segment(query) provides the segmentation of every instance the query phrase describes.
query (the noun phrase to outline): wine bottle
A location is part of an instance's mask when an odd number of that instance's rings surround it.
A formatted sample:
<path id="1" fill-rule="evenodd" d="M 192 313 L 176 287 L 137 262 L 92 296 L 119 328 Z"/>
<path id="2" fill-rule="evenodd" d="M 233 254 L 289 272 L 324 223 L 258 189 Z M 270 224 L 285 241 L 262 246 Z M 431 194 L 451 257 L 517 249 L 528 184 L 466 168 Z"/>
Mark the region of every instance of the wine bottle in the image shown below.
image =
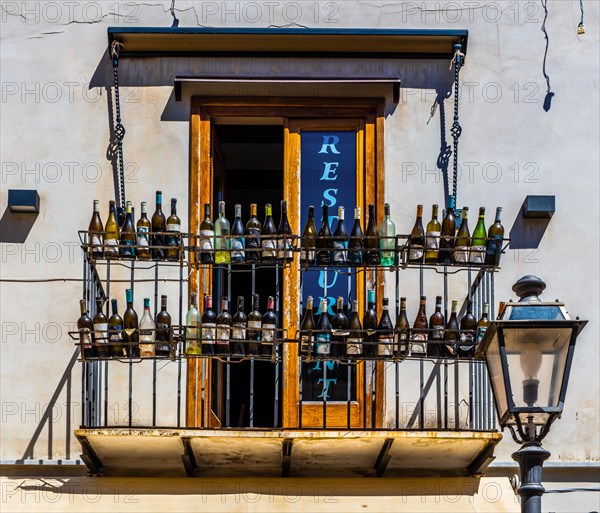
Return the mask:
<path id="1" fill-rule="evenodd" d="M 277 257 L 276 230 L 272 215 L 272 205 L 268 203 L 265 207 L 265 220 L 262 228 L 261 237 L 262 256 L 261 260 L 267 262 L 271 262 L 275 261 Z"/>
<path id="2" fill-rule="evenodd" d="M 424 259 L 426 264 L 434 264 L 438 263 L 439 249 L 439 245 L 441 233 L 441 226 L 437 218 L 439 208 L 437 204 L 434 204 L 432 208 L 432 218 L 427 225 L 426 238 L 426 246 Z"/>
<path id="3" fill-rule="evenodd" d="M 489 325 L 489 317 L 488 319 L 489 311 L 489 304 L 484 302 L 482 309 L 482 313 L 481 317 L 477 323 L 476 329 L 477 331 L 476 342 L 477 347 L 481 342 Z"/>
<path id="4" fill-rule="evenodd" d="M 229 264 L 231 260 L 231 239 L 229 238 L 230 232 L 230 224 L 225 215 L 225 201 L 219 201 L 219 218 L 214 222 L 215 230 L 215 264 Z"/>
<path id="5" fill-rule="evenodd" d="M 425 234 L 422 222 L 423 209 L 423 205 L 417 205 L 417 215 L 416 220 L 411 232 L 409 240 L 409 262 L 415 264 L 419 264 L 423 262 L 425 239 Z"/>
<path id="6" fill-rule="evenodd" d="M 213 303 L 212 296 L 206 294 L 205 299 L 205 305 L 201 320 L 201 327 L 202 341 L 201 350 L 202 354 L 208 354 L 210 355 L 215 354 L 216 350 L 215 346 L 217 334 L 216 332 L 217 324 L 217 316 L 213 309 Z"/>
<path id="7" fill-rule="evenodd" d="M 163 233 L 165 232 L 166 226 L 166 219 L 162 210 L 162 191 L 156 191 L 156 209 L 153 214 L 151 222 L 152 232 L 152 258 L 155 260 L 164 260 L 165 258 L 164 242 L 165 242 Z"/>
<path id="8" fill-rule="evenodd" d="M 345 223 L 345 210 L 343 206 L 339 206 L 338 209 L 338 220 L 335 232 L 334 233 L 332 259 L 332 264 L 341 266 L 346 265 L 347 261 L 348 235 Z"/>
<path id="9" fill-rule="evenodd" d="M 428 336 L 428 321 L 426 313 L 426 297 L 421 295 L 419 308 L 413 325 L 412 334 L 411 355 L 424 356 L 426 353 L 426 343 Z"/>
<path id="10" fill-rule="evenodd" d="M 427 356 L 432 357 L 440 357 L 444 354 L 442 348 L 444 337 L 445 318 L 442 312 L 442 296 L 436 296 L 436 304 L 435 311 L 431 316 L 429 321 L 430 335 L 430 341 L 427 345 Z"/>
<path id="11" fill-rule="evenodd" d="M 375 217 L 375 206 L 370 203 L 368 207 L 369 211 L 369 218 L 367 228 L 364 239 L 364 260 L 367 265 L 380 265 L 379 234 Z M 366 345 L 366 350 L 369 348 Z"/>
<path id="12" fill-rule="evenodd" d="M 463 207 L 461 215 L 461 220 L 460 227 L 457 234 L 456 241 L 456 245 L 454 251 L 454 259 L 456 263 L 465 264 L 469 262 L 470 244 L 470 232 L 468 226 L 468 207 Z"/>
<path id="13" fill-rule="evenodd" d="M 139 347 L 138 316 L 133 307 L 133 289 L 126 289 L 126 302 L 127 306 L 123 316 L 123 321 L 124 341 L 126 345 L 127 356 L 132 358 L 139 357 Z"/>
<path id="14" fill-rule="evenodd" d="M 229 308 L 229 301 L 228 297 L 223 297 L 221 301 L 221 309 L 216 321 L 216 354 L 224 355 L 229 353 L 230 334 L 232 322 L 232 317 L 228 310 Z"/>
<path id="15" fill-rule="evenodd" d="M 118 313 L 117 299 L 112 299 L 111 302 L 112 310 L 112 314 L 108 321 L 108 330 L 110 345 L 109 355 L 116 357 L 126 357 L 127 355 L 123 343 L 123 320 Z"/>
<path id="16" fill-rule="evenodd" d="M 308 215 L 308 219 L 304 228 L 302 235 L 301 245 L 302 249 L 301 254 L 301 265 L 305 266 L 314 265 L 315 263 L 315 257 L 316 239 L 317 235 L 316 228 L 314 221 L 314 214 L 315 206 L 309 206 Z"/>
<path id="17" fill-rule="evenodd" d="M 96 355 L 101 358 L 109 356 L 108 320 L 103 311 L 103 302 L 102 298 L 98 297 L 96 299 L 96 312 L 93 319 L 94 331 L 94 342 Z"/>
<path id="18" fill-rule="evenodd" d="M 478 221 L 472 235 L 471 245 L 470 262 L 471 263 L 480 265 L 485 263 L 487 231 L 485 225 L 485 208 L 480 206 Z"/>
<path id="19" fill-rule="evenodd" d="M 139 329 L 139 338 L 140 356 L 143 358 L 153 358 L 155 354 L 156 326 L 154 319 L 152 317 L 150 310 L 150 298 L 144 298 L 144 312 L 140 320 Z"/>
<path id="20" fill-rule="evenodd" d="M 316 334 L 315 351 L 316 355 L 322 355 L 329 356 L 331 353 L 331 327 L 328 314 L 327 298 L 322 298 L 320 305 L 320 314 L 317 326 L 318 333 Z"/>
<path id="21" fill-rule="evenodd" d="M 247 336 L 249 341 L 248 348 L 248 355 L 258 355 L 260 352 L 260 344 L 262 333 L 262 316 L 259 309 L 259 295 L 253 293 L 252 310 L 248 316 L 247 331 Z"/>
<path id="22" fill-rule="evenodd" d="M 167 310 L 167 295 L 161 295 L 161 309 L 156 316 L 156 339 L 157 343 L 155 352 L 157 357 L 169 357 L 171 352 L 170 349 L 170 341 L 171 317 Z"/>
<path id="23" fill-rule="evenodd" d="M 496 266 L 499 265 L 500 256 L 502 248 L 502 240 L 504 236 L 504 228 L 501 223 L 502 207 L 497 207 L 495 221 L 488 231 L 488 236 L 485 261 L 486 265 Z"/>
<path id="24" fill-rule="evenodd" d="M 477 321 L 472 312 L 472 300 L 468 300 L 467 305 L 467 310 L 460 323 L 460 332 L 459 337 L 458 356 L 466 358 L 472 358 L 474 354 L 475 339 L 477 326 Z"/>
<path id="25" fill-rule="evenodd" d="M 378 345 L 377 330 L 378 323 L 377 314 L 375 308 L 375 290 L 369 290 L 367 296 L 367 308 L 363 317 L 363 327 L 365 335 L 364 340 L 365 341 L 364 348 L 364 355 L 368 357 L 374 357 L 377 352 L 377 343 Z"/>
<path id="26" fill-rule="evenodd" d="M 84 358 L 91 358 L 95 356 L 92 335 L 94 331 L 94 325 L 93 320 L 89 317 L 85 300 L 81 299 L 80 302 L 80 309 L 81 315 L 77 322 L 77 327 L 79 332 L 80 350 Z"/>
<path id="27" fill-rule="evenodd" d="M 343 297 L 338 297 L 336 305 L 336 314 L 331 321 L 332 334 L 331 341 L 331 356 L 336 357 L 340 357 L 346 355 L 346 344 L 349 333 L 348 330 L 348 321 L 347 317 L 344 313 L 344 302 Z"/>
<path id="28" fill-rule="evenodd" d="M 358 265 L 362 265 L 364 261 L 363 253 L 364 241 L 364 235 L 361 226 L 361 209 L 357 206 L 354 211 L 354 224 L 349 240 L 348 259 L 351 264 Z"/>
<path id="29" fill-rule="evenodd" d="M 396 232 L 395 226 L 390 217 L 390 204 L 385 202 L 384 209 L 384 218 L 381 224 L 380 231 L 381 265 L 388 267 L 395 266 Z"/>
<path id="30" fill-rule="evenodd" d="M 134 259 L 135 257 L 136 231 L 134 226 L 134 222 L 132 214 L 132 205 L 130 201 L 126 201 L 126 212 L 125 221 L 120 232 L 120 237 L 119 256 L 124 259 Z"/>
<path id="31" fill-rule="evenodd" d="M 94 200 L 93 205 L 93 214 L 89 224 L 88 233 L 92 258 L 103 258 L 104 253 L 103 246 L 103 236 L 104 228 L 100 217 L 99 208 L 99 200 Z"/>
<path id="32" fill-rule="evenodd" d="M 452 301 L 451 314 L 446 325 L 444 335 L 446 356 L 456 356 L 458 342 L 459 340 L 459 328 L 457 316 L 458 305 L 458 301 Z"/>
<path id="33" fill-rule="evenodd" d="M 246 237 L 245 241 L 246 245 L 246 252 L 245 256 L 248 263 L 256 263 L 260 262 L 261 252 L 260 253 L 261 244 L 260 239 L 262 226 L 257 217 L 257 204 L 253 203 L 250 206 L 250 218 L 246 225 Z"/>
<path id="34" fill-rule="evenodd" d="M 449 265 L 453 263 L 453 259 L 455 243 L 456 223 L 456 219 L 454 214 L 455 202 L 454 196 L 450 196 L 448 200 L 448 204 L 442 224 L 442 228 L 440 242 L 440 249 L 438 259 L 439 263 Z"/>
<path id="35" fill-rule="evenodd" d="M 172 261 L 179 261 L 180 257 L 181 235 L 180 236 L 181 228 L 181 222 L 177 214 L 177 200 L 173 197 L 171 200 L 171 215 L 168 217 L 166 227 L 166 244 L 167 248 L 165 252 L 166 259 Z"/>
<path id="36" fill-rule="evenodd" d="M 394 332 L 394 328 L 389 315 L 389 302 L 388 298 L 383 298 L 382 303 L 382 314 L 377 328 L 378 332 L 378 356 L 393 356 Z"/>
<path id="37" fill-rule="evenodd" d="M 237 300 L 237 311 L 232 320 L 231 339 L 231 353 L 238 356 L 244 356 L 245 352 L 244 343 L 246 339 L 247 324 L 248 320 L 244 310 L 244 296 L 239 296 Z"/>
<path id="38" fill-rule="evenodd" d="M 232 238 L 231 241 L 231 263 L 239 264 L 245 262 L 245 243 L 244 234 L 245 232 L 241 217 L 242 213 L 241 212 L 242 208 L 240 204 L 235 204 L 235 216 L 231 231 Z"/>
<path id="39" fill-rule="evenodd" d="M 406 311 L 406 298 L 401 296 L 400 303 L 400 311 L 396 321 L 395 330 L 395 340 L 394 349 L 398 354 L 400 356 L 407 356 L 409 352 L 410 326 Z"/>
<path id="40" fill-rule="evenodd" d="M 262 319 L 261 355 L 266 356 L 271 356 L 273 352 L 273 347 L 276 337 L 277 321 L 277 317 L 274 310 L 274 298 L 269 295 L 267 305 L 267 310 Z"/>
<path id="41" fill-rule="evenodd" d="M 347 356 L 354 356 L 361 355 L 363 351 L 363 330 L 358 311 L 359 306 L 357 300 L 352 301 L 352 311 L 348 325 L 348 329 L 349 333 L 347 341 L 346 352 Z"/>
<path id="42" fill-rule="evenodd" d="M 201 324 L 201 316 L 197 306 L 197 293 L 192 293 L 189 309 L 186 314 L 186 331 L 185 329 L 186 337 L 186 354 L 191 355 L 202 355 L 202 347 L 200 339 L 200 333 L 198 328 Z"/>
<path id="43" fill-rule="evenodd" d="M 107 259 L 117 259 L 119 255 L 119 228 L 117 222 L 115 205 L 115 201 L 111 200 L 109 203 L 109 216 L 108 216 L 105 228 L 105 237 L 104 241 L 105 245 L 104 254 Z"/>
<path id="44" fill-rule="evenodd" d="M 149 260 L 151 256 L 149 248 L 149 239 L 148 239 L 151 227 L 151 224 L 147 217 L 147 206 L 146 202 L 141 202 L 141 216 L 136 225 L 137 231 L 136 244 L 137 242 L 136 255 L 139 260 Z"/>
<path id="45" fill-rule="evenodd" d="M 333 245 L 332 235 L 329 223 L 329 209 L 328 205 L 323 204 L 322 209 L 322 220 L 316 243 L 317 249 L 317 264 L 323 266 L 327 266 L 331 265 L 331 256 Z"/>
<path id="46" fill-rule="evenodd" d="M 302 319 L 300 329 L 300 349 L 299 347 L 300 354 L 312 354 L 313 349 L 314 337 L 313 333 L 316 328 L 313 313 L 313 296 L 307 296 L 306 310 Z"/>
<path id="47" fill-rule="evenodd" d="M 287 202 L 283 199 L 281 202 L 281 213 L 280 222 L 277 233 L 278 233 L 278 260 L 284 262 L 291 262 L 293 258 L 293 244 L 291 236 L 292 232 L 288 219 L 287 212 Z"/>
<path id="48" fill-rule="evenodd" d="M 214 261 L 214 244 L 215 230 L 214 225 L 211 219 L 211 211 L 210 204 L 206 203 L 204 206 L 204 218 L 200 225 L 199 234 L 200 260 L 200 264 L 212 264 Z"/>

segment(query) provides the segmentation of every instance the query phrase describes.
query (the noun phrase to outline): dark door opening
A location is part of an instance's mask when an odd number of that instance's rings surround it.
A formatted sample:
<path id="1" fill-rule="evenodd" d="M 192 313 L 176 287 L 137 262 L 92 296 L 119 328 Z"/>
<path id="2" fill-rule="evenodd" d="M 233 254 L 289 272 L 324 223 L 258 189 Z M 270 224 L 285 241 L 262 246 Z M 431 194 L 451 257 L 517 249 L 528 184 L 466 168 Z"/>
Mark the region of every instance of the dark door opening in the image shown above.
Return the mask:
<path id="1" fill-rule="evenodd" d="M 283 125 L 222 125 L 216 124 L 213 136 L 213 164 L 214 180 L 213 215 L 217 214 L 219 200 L 226 202 L 226 217 L 232 225 L 238 202 L 242 207 L 242 221 L 245 226 L 249 216 L 251 203 L 258 203 L 258 219 L 264 224 L 266 203 L 273 205 L 273 219 L 277 227 L 280 216 L 280 203 L 283 197 Z M 213 399 L 213 404 L 222 404 L 220 419 L 224 427 L 279 427 L 281 423 L 281 401 L 275 399 L 281 397 L 281 364 L 259 361 L 244 360 L 240 363 L 223 363 L 215 361 L 212 366 L 221 365 L 220 382 L 212 392 L 222 394 L 221 401 Z M 260 312 L 265 314 L 268 296 L 280 297 L 281 292 L 282 274 L 280 270 L 257 267 L 253 277 L 252 266 L 235 266 L 235 271 L 230 273 L 225 269 L 217 270 L 214 274 L 213 290 L 216 298 L 229 296 L 231 315 L 236 313 L 238 296 L 244 296 L 246 314 L 250 313 L 252 289 L 260 296 Z M 220 302 L 216 300 L 216 307 L 220 309 Z M 281 324 L 281 316 L 278 310 L 278 319 Z"/>

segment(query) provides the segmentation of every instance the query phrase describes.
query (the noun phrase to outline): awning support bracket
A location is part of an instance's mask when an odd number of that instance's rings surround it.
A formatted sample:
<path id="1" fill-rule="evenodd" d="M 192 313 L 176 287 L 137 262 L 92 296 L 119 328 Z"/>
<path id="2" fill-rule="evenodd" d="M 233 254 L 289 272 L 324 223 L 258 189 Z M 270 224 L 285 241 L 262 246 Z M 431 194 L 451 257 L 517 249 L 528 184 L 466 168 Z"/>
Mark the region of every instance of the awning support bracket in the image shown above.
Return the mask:
<path id="1" fill-rule="evenodd" d="M 282 449 L 282 466 L 281 473 L 282 477 L 289 477 L 290 473 L 291 465 L 291 457 L 292 453 L 293 439 L 289 438 L 285 438 L 283 442 Z"/>
<path id="2" fill-rule="evenodd" d="M 187 477 L 194 477 L 196 472 L 197 466 L 196 460 L 191 446 L 190 437 L 182 437 L 181 439 L 183 444 L 184 452 L 181 456 Z"/>
<path id="3" fill-rule="evenodd" d="M 91 446 L 88 440 L 85 438 L 78 438 L 82 448 L 82 453 L 80 456 L 82 460 L 86 465 L 89 471 L 90 475 L 95 476 L 101 476 L 102 472 L 103 466 L 99 458 Z"/>

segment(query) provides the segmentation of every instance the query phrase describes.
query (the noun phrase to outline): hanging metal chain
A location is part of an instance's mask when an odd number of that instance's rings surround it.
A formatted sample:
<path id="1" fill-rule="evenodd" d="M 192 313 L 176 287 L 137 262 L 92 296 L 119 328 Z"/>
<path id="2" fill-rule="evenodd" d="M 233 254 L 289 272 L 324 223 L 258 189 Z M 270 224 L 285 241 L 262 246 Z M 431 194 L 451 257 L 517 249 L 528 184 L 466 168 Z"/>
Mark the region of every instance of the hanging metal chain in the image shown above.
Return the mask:
<path id="1" fill-rule="evenodd" d="M 119 171 L 119 197 L 117 203 L 118 206 L 124 214 L 125 196 L 124 163 L 123 160 L 123 139 L 125 135 L 125 128 L 121 122 L 120 103 L 119 89 L 118 68 L 118 64 L 120 48 L 124 45 L 117 41 L 113 41 L 111 47 L 111 54 L 113 63 L 115 99 L 115 117 L 116 123 L 114 129 L 115 135 L 117 139 L 117 147 Z"/>
<path id="2" fill-rule="evenodd" d="M 465 55 L 461 52 L 462 46 L 461 44 L 454 44 L 454 48 L 455 52 L 452 61 L 451 66 L 454 65 L 455 74 L 454 83 L 454 117 L 452 127 L 450 131 L 453 138 L 453 160 L 452 203 L 454 208 L 456 207 L 458 172 L 458 140 L 462 132 L 461 126 L 459 122 L 459 76 L 460 70 L 464 62 Z"/>

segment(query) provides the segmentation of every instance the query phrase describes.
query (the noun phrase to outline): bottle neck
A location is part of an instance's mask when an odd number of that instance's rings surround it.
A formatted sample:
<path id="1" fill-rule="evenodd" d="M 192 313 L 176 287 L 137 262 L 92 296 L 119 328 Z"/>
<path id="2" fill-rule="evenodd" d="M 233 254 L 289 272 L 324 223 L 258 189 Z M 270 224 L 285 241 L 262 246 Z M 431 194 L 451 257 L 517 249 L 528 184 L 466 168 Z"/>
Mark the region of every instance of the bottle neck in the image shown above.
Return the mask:
<path id="1" fill-rule="evenodd" d="M 341 297 L 337 299 L 336 310 L 337 308 L 337 313 L 339 314 L 343 313 L 344 304 L 343 297 L 342 299 Z"/>
<path id="2" fill-rule="evenodd" d="M 162 193 L 158 192 L 156 194 L 156 208 L 159 212 L 162 208 Z"/>
<path id="3" fill-rule="evenodd" d="M 99 202 L 99 200 L 94 200 L 93 207 L 93 212 L 95 213 L 99 213 L 100 209 Z"/>
<path id="4" fill-rule="evenodd" d="M 84 300 L 80 300 L 80 312 L 82 316 L 86 314 L 87 312 L 87 308 L 86 304 Z"/>
<path id="5" fill-rule="evenodd" d="M 211 214 L 210 210 L 210 206 L 209 204 L 205 204 L 204 210 L 204 214 L 205 218 L 206 219 L 210 220 Z"/>
<path id="6" fill-rule="evenodd" d="M 222 218 L 226 217 L 225 216 L 225 202 L 219 202 L 219 216 Z"/>
<path id="7" fill-rule="evenodd" d="M 141 216 L 142 218 L 146 218 L 147 216 L 147 206 L 146 202 L 142 202 L 141 205 Z"/>
<path id="8" fill-rule="evenodd" d="M 496 211 L 496 215 L 495 220 L 496 223 L 501 223 L 501 219 L 502 209 L 501 207 L 498 207 Z"/>
<path id="9" fill-rule="evenodd" d="M 227 312 L 229 308 L 229 302 L 227 298 L 223 298 L 221 302 L 221 312 Z"/>
<path id="10" fill-rule="evenodd" d="M 235 207 L 235 215 L 236 219 L 241 219 L 241 205 L 237 204 Z"/>
<path id="11" fill-rule="evenodd" d="M 432 220 L 437 220 L 438 216 L 438 209 L 439 209 L 438 205 L 434 205 L 432 209 Z"/>
<path id="12" fill-rule="evenodd" d="M 266 219 L 267 218 L 271 218 L 272 216 L 272 206 L 269 204 L 267 204 L 265 208 Z"/>
<path id="13" fill-rule="evenodd" d="M 315 219 L 314 218 L 314 207 L 310 206 L 312 207 L 309 207 L 308 215 L 308 219 L 311 220 Z"/>
<path id="14" fill-rule="evenodd" d="M 355 221 L 360 221 L 361 219 L 361 211 L 360 207 L 356 207 L 354 211 L 354 217 Z"/>
<path id="15" fill-rule="evenodd" d="M 274 310 L 274 299 L 271 297 L 269 297 L 267 306 L 267 310 L 271 312 L 272 311 Z"/>
<path id="16" fill-rule="evenodd" d="M 243 297 L 239 297 L 238 299 L 237 308 L 238 313 L 243 313 L 244 309 L 244 299 Z"/>
<path id="17" fill-rule="evenodd" d="M 171 215 L 176 215 L 176 205 L 177 201 L 176 199 L 172 199 L 171 202 Z"/>
<path id="18" fill-rule="evenodd" d="M 206 310 L 212 310 L 213 305 L 212 302 L 212 296 L 207 295 L 206 298 Z"/>
<path id="19" fill-rule="evenodd" d="M 340 221 L 344 221 L 345 219 L 345 211 L 344 207 L 339 207 L 338 210 L 338 220 Z"/>
<path id="20" fill-rule="evenodd" d="M 164 311 L 168 310 L 167 309 L 167 297 L 165 296 L 164 295 L 161 299 L 161 309 Z"/>
<path id="21" fill-rule="evenodd" d="M 417 221 L 422 220 L 423 212 L 423 205 L 418 205 L 417 210 Z"/>
<path id="22" fill-rule="evenodd" d="M 309 296 L 307 299 L 307 306 L 306 304 L 307 311 L 309 311 L 313 309 L 313 300 L 312 296 Z"/>
<path id="23" fill-rule="evenodd" d="M 250 214 L 252 218 L 256 218 L 257 214 L 257 205 L 255 204 L 251 204 L 250 209 Z"/>

